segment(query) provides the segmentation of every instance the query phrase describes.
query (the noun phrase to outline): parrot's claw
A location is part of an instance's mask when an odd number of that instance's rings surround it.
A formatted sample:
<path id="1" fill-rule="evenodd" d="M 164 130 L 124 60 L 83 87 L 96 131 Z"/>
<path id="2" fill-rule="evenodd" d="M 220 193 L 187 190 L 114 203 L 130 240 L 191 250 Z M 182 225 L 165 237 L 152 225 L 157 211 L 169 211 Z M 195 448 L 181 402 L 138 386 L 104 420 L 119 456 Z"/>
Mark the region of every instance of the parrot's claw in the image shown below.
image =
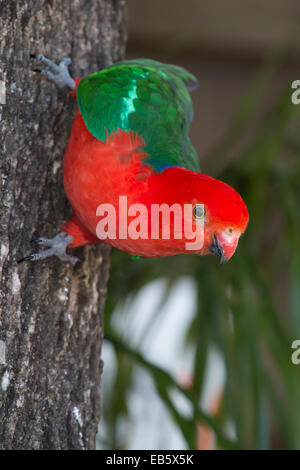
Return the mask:
<path id="1" fill-rule="evenodd" d="M 68 67 L 71 63 L 71 58 L 64 58 L 58 65 L 49 59 L 44 56 L 40 54 L 32 54 L 31 56 L 39 61 L 49 69 L 38 70 L 34 70 L 46 76 L 49 80 L 54 82 L 58 88 L 62 89 L 68 86 L 72 90 L 74 90 L 76 85 L 75 82 L 69 74 Z"/>
<path id="2" fill-rule="evenodd" d="M 32 260 L 37 260 L 44 259 L 50 256 L 55 255 L 63 261 L 69 262 L 74 266 L 79 260 L 79 258 L 66 254 L 66 249 L 69 244 L 73 241 L 73 237 L 65 232 L 61 232 L 49 240 L 49 238 L 41 238 L 31 241 L 34 243 L 40 244 L 49 247 L 49 249 L 36 253 L 34 253 L 19 260 L 18 259 L 18 263 L 25 261 Z"/>

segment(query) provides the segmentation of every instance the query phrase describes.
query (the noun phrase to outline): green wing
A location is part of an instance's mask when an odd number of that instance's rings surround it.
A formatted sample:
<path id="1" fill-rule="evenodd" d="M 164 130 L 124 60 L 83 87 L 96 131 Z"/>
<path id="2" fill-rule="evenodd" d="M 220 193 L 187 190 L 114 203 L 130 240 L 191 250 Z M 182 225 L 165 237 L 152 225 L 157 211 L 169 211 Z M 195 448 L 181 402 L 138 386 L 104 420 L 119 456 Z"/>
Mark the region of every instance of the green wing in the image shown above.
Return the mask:
<path id="1" fill-rule="evenodd" d="M 128 131 L 132 130 L 142 137 L 145 142 L 144 150 L 149 156 L 143 160 L 159 171 L 168 166 L 181 166 L 196 171 L 200 171 L 197 153 L 193 147 L 188 136 L 189 126 L 193 116 L 193 108 L 188 89 L 197 87 L 197 79 L 184 69 L 177 66 L 165 64 L 147 59 L 117 62 L 112 66 L 95 73 L 80 81 L 77 93 L 79 107 L 87 128 L 96 138 L 105 141 L 108 134 L 120 129 Z"/>

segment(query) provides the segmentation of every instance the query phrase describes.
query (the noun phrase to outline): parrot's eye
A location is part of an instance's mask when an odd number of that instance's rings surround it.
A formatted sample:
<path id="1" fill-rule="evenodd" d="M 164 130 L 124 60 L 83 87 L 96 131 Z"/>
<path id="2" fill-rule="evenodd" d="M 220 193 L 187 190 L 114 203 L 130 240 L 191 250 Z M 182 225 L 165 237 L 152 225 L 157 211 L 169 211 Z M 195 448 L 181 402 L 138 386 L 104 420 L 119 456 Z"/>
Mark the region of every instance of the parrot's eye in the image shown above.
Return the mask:
<path id="1" fill-rule="evenodd" d="M 196 204 L 193 208 L 193 212 L 194 218 L 198 219 L 202 219 L 205 215 L 206 212 L 203 204 Z"/>
<path id="2" fill-rule="evenodd" d="M 226 230 L 226 231 L 228 235 L 232 235 L 233 233 L 233 228 L 232 227 L 228 227 Z"/>

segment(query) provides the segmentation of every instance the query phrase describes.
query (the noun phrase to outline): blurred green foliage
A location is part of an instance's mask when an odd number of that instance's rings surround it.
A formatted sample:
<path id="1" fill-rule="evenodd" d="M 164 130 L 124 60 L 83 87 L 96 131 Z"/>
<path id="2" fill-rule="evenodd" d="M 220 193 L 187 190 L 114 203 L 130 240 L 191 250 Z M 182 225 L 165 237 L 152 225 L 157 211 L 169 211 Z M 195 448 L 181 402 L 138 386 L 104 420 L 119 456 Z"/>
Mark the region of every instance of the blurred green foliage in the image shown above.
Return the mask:
<path id="1" fill-rule="evenodd" d="M 213 176 L 225 181 L 239 191 L 248 206 L 250 217 L 248 229 L 240 241 L 237 252 L 230 262 L 221 267 L 212 256 L 200 258 L 192 255 L 155 259 L 134 260 L 125 253 L 113 250 L 105 320 L 105 338 L 114 346 L 117 362 L 117 371 L 108 396 L 104 397 L 105 403 L 103 413 L 107 431 L 107 445 L 114 449 L 127 445 L 118 441 L 118 420 L 128 414 L 127 399 L 130 390 L 132 373 L 137 365 L 143 367 L 152 377 L 159 395 L 191 449 L 195 448 L 197 422 L 204 423 L 216 433 L 218 448 L 264 449 L 276 446 L 291 449 L 300 449 L 300 367 L 291 363 L 291 344 L 294 339 L 300 339 L 300 245 L 299 241 L 300 225 L 299 211 L 300 203 L 300 158 L 299 107 L 291 104 L 291 82 L 285 83 L 273 98 L 267 108 L 262 111 L 261 104 L 278 69 L 278 64 L 273 62 L 264 67 L 250 83 L 242 99 L 227 133 L 209 155 L 209 160 L 214 162 L 216 170 Z M 183 276 L 192 276 L 197 286 L 197 308 L 185 342 L 194 345 L 194 380 L 191 389 L 183 388 L 169 372 L 151 363 L 124 338 L 119 337 L 110 318 L 115 308 L 152 280 L 163 277 L 168 280 L 164 301 L 168 296 L 172 285 Z M 223 355 L 226 369 L 225 386 L 220 409 L 216 416 L 209 416 L 199 408 L 208 349 L 212 344 Z M 193 415 L 189 420 L 176 408 L 171 392 L 175 387 L 193 406 Z M 226 436 L 226 423 L 229 418 L 236 428 L 236 438 Z M 252 136 L 238 153 L 234 149 L 253 126 Z"/>

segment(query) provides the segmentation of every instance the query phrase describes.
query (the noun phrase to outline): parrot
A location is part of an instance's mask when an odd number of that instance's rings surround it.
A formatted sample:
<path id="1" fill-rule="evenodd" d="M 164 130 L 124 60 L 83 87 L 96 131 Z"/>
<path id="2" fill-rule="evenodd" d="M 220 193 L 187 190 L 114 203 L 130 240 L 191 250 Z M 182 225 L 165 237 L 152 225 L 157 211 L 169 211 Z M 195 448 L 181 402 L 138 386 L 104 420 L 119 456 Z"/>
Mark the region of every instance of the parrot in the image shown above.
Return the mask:
<path id="1" fill-rule="evenodd" d="M 228 261 L 235 253 L 240 236 L 245 232 L 250 218 L 246 204 L 238 192 L 226 183 L 201 172 L 198 155 L 188 135 L 190 124 L 193 118 L 193 107 L 190 94 L 198 85 L 196 77 L 180 66 L 162 63 L 151 59 L 122 60 L 83 78 L 72 78 L 67 70 L 72 61 L 67 57 L 57 64 L 39 53 L 32 56 L 46 67 L 42 70 L 37 70 L 61 89 L 69 88 L 70 95 L 77 100 L 77 110 L 63 159 L 63 181 L 66 195 L 73 209 L 73 216 L 60 226 L 60 232 L 52 238 L 39 238 L 33 241 L 48 248 L 22 258 L 18 262 L 39 260 L 55 254 L 62 260 L 75 264 L 79 259 L 67 253 L 65 249 L 96 243 L 106 243 L 135 257 L 159 257 L 190 253 L 201 255 L 213 254 L 219 257 L 221 265 Z M 169 219 L 169 235 L 162 223 L 155 235 L 151 236 L 152 207 L 163 206 L 181 208 L 180 224 L 185 223 L 186 213 L 191 219 L 192 227 L 197 230 L 197 224 L 201 221 L 202 245 L 192 250 L 187 248 L 188 234 L 178 237 L 175 228 L 175 216 Z M 129 229 L 120 210 L 120 198 L 126 198 L 126 207 L 134 208 L 128 218 L 131 222 L 138 213 L 135 229 L 146 228 L 141 236 L 128 236 Z M 99 213 L 106 214 L 106 224 L 99 225 Z M 114 222 L 117 228 L 113 230 L 104 229 Z M 115 212 L 109 213 L 111 206 Z"/>

